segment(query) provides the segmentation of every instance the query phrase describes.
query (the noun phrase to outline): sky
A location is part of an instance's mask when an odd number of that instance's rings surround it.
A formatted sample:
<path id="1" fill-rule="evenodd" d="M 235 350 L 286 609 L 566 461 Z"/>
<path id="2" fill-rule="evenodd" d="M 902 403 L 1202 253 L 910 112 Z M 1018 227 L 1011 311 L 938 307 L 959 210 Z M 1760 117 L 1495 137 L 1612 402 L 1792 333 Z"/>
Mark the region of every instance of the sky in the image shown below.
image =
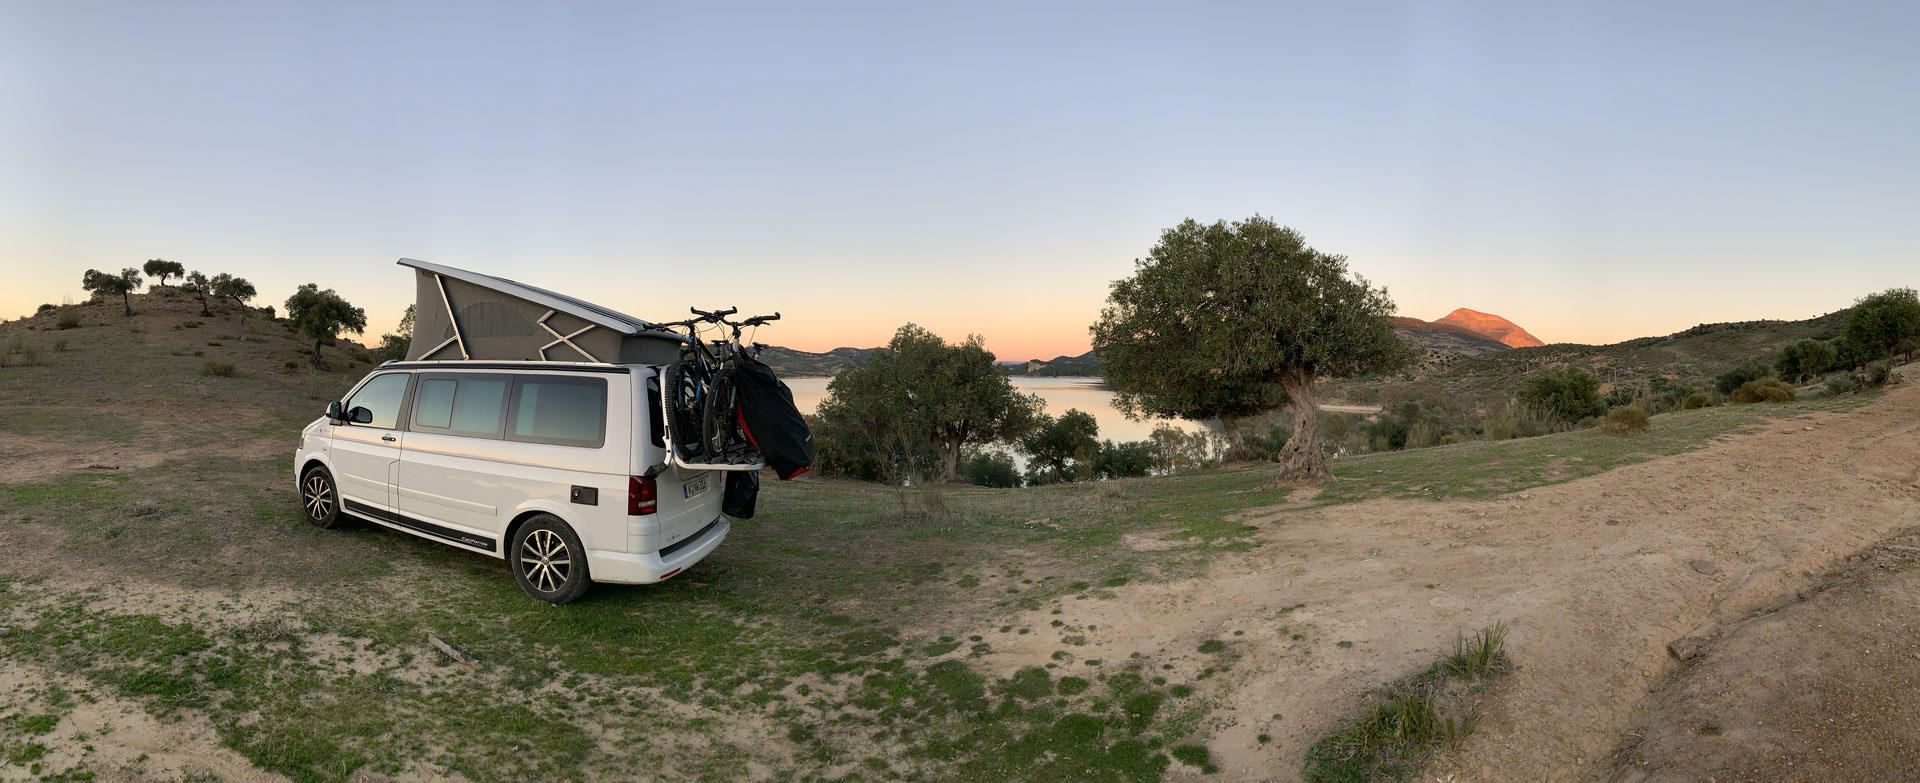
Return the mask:
<path id="1" fill-rule="evenodd" d="M 414 288 L 396 258 L 411 257 L 522 280 L 655 320 L 680 319 L 690 305 L 784 314 L 759 339 L 805 350 L 878 345 L 909 321 L 956 340 L 977 332 L 1003 361 L 1083 353 L 1108 289 L 1175 223 L 1271 216 L 1390 292 L 1402 314 L 1433 320 L 1460 306 L 1503 315 L 1547 342 L 1605 343 L 1717 321 L 1818 316 L 1873 291 L 1920 283 L 1919 4 L 1770 2 L 914 3 L 169 3 L 12 0 L 0 4 L 0 318 L 83 296 L 81 273 L 163 259 L 249 278 L 276 307 L 300 284 L 315 281 L 367 309 L 371 337 L 392 329 Z"/>

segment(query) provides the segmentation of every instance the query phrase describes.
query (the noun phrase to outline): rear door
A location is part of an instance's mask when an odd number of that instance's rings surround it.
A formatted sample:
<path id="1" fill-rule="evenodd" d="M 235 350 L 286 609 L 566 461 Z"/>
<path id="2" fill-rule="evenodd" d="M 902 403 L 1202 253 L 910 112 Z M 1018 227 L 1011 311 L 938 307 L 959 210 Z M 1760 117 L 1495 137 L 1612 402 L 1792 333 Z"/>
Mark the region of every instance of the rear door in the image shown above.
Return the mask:
<path id="1" fill-rule="evenodd" d="M 400 426 L 407 404 L 412 374 L 403 371 L 375 374 L 357 388 L 343 404 L 350 417 L 356 409 L 365 409 L 372 420 L 367 423 L 330 424 L 331 436 L 328 454 L 346 510 L 383 520 L 394 508 L 394 482 L 404 434 Z"/>

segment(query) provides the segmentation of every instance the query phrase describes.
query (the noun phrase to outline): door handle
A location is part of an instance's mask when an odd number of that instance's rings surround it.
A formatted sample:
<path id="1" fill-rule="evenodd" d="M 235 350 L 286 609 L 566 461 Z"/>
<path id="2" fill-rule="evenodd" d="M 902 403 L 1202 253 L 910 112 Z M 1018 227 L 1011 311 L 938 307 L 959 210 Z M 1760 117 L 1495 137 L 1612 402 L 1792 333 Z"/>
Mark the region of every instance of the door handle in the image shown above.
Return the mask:
<path id="1" fill-rule="evenodd" d="M 394 442 L 398 439 L 394 435 L 389 434 L 381 436 L 381 440 L 387 442 Z"/>

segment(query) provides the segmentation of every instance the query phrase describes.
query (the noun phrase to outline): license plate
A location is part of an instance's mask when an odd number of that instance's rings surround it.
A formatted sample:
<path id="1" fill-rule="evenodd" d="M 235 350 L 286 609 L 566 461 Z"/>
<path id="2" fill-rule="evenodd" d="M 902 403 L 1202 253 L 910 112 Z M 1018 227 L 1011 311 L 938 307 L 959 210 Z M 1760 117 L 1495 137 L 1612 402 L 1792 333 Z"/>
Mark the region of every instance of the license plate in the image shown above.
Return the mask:
<path id="1" fill-rule="evenodd" d="M 683 486 L 684 498 L 689 498 L 707 491 L 708 487 L 708 478 L 703 477 L 687 482 Z"/>

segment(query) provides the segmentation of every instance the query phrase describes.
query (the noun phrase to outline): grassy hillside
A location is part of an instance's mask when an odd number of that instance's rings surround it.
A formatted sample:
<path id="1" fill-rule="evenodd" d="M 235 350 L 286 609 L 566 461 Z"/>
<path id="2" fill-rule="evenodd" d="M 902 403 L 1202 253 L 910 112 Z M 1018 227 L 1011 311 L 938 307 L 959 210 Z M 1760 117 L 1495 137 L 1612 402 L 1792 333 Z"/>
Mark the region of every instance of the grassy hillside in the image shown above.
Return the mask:
<path id="1" fill-rule="evenodd" d="M 502 562 L 367 524 L 318 531 L 300 517 L 290 462 L 295 433 L 369 369 L 344 345 L 327 353 L 337 372 L 315 372 L 280 323 L 230 314 L 205 320 L 184 300 L 142 297 L 137 318 L 120 318 L 117 304 L 76 306 L 0 326 L 9 361 L 0 370 L 0 549 L 18 554 L 0 582 L 0 659 L 32 668 L 0 723 L 0 758 L 72 780 L 104 769 L 102 739 L 67 731 L 83 704 L 125 704 L 165 722 L 197 720 L 248 762 L 302 781 L 461 776 L 474 781 L 630 779 L 640 769 L 671 779 L 1155 780 L 1170 772 L 1196 773 L 1206 765 L 1216 704 L 1246 650 L 1229 645 L 1095 661 L 1082 654 L 1083 610 L 1125 583 L 1194 577 L 1226 553 L 1258 546 L 1260 525 L 1293 524 L 1283 513 L 1241 514 L 1287 502 L 1264 465 L 1146 479 L 1013 490 L 946 487 L 909 488 L 816 479 L 766 483 L 758 509 L 711 558 L 661 586 L 598 588 L 579 604 L 554 608 L 523 597 Z M 1852 399 L 1706 410 L 1659 416 L 1649 434 L 1621 438 L 1590 432 L 1334 460 L 1341 483 L 1294 508 L 1380 497 L 1476 496 L 1513 491 L 1695 448 L 1716 436 L 1812 408 L 1858 404 Z M 996 673 L 982 660 L 997 648 L 1037 639 L 1053 648 L 1047 664 Z M 426 644 L 429 633 L 480 659 L 479 667 L 459 666 Z M 208 362 L 232 363 L 232 374 L 208 374 Z M 81 326 L 57 329 L 65 314 L 78 314 Z"/>
<path id="2" fill-rule="evenodd" d="M 1554 344 L 1479 354 L 1435 357 L 1404 375 L 1383 381 L 1376 379 L 1331 383 L 1335 396 L 1366 401 L 1420 400 L 1434 404 L 1476 404 L 1480 401 L 1507 398 L 1519 390 L 1529 373 L 1552 366 L 1582 367 L 1609 385 L 1643 386 L 1656 377 L 1699 386 L 1729 368 L 1753 357 L 1773 357 L 1780 348 L 1803 338 L 1830 339 L 1840 336 L 1848 313 L 1844 310 L 1801 321 L 1757 321 L 1705 324 L 1663 337 L 1646 337 L 1608 345 Z"/>

